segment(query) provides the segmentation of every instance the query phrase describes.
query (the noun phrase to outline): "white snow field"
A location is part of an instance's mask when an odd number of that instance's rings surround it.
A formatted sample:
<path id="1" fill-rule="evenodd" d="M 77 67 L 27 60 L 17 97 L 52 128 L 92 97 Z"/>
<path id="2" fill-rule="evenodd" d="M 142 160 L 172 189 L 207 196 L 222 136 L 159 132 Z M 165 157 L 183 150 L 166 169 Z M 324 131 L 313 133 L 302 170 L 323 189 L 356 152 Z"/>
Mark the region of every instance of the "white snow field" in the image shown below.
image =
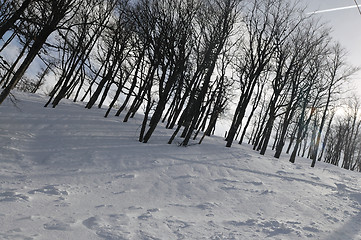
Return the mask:
<path id="1" fill-rule="evenodd" d="M 219 137 L 206 138 L 202 145 L 194 144 L 188 147 L 178 147 L 177 140 L 171 145 L 166 144 L 173 131 L 160 126 L 148 144 L 139 143 L 137 139 L 142 119 L 138 117 L 125 124 L 120 117 L 103 118 L 104 109 L 85 110 L 84 105 L 65 101 L 55 109 L 42 107 L 47 100 L 45 96 L 14 93 L 18 100 L 16 106 L 8 100 L 0 106 L 0 239 L 88 240 L 151 239 L 311 239 L 361 239 L 361 174 L 343 170 L 331 165 L 318 163 L 314 169 L 309 167 L 310 160 L 298 158 L 296 164 L 289 163 L 286 153 L 282 159 L 274 159 L 270 150 L 264 157 L 252 150 L 250 146 L 234 144 L 233 148 L 226 148 L 223 139 Z"/>

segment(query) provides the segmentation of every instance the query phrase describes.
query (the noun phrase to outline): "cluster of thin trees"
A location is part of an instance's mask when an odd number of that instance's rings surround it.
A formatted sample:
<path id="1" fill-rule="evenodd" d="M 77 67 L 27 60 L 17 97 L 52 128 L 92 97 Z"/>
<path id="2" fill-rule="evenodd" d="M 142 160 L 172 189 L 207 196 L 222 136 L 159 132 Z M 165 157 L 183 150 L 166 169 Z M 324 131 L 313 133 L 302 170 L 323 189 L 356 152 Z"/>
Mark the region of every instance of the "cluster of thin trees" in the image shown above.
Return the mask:
<path id="1" fill-rule="evenodd" d="M 86 108 L 107 106 L 106 117 L 115 109 L 115 116 L 124 116 L 124 123 L 141 110 L 144 116 L 138 140 L 146 144 L 161 121 L 169 129 L 174 129 L 168 143 L 172 143 L 178 135 L 182 138 L 181 145 L 186 146 L 195 141 L 201 143 L 205 137 L 212 134 L 220 117 L 232 108 L 232 121 L 226 136 L 226 146 L 230 148 L 234 141 L 241 143 L 246 139 L 263 155 L 269 147 L 274 149 L 277 159 L 284 152 L 290 152 L 290 161 L 294 163 L 296 155 L 309 156 L 313 167 L 318 159 L 339 165 L 341 157 L 342 167 L 361 171 L 361 154 L 350 141 L 358 142 L 359 119 L 348 115 L 348 121 L 331 124 L 341 93 L 341 86 L 357 70 L 346 65 L 346 53 L 329 35 L 330 29 L 304 10 L 299 4 L 284 0 L 29 0 L 0 0 L 0 82 L 2 89 L 0 95 L 0 105 L 15 87 L 26 91 L 35 92 L 45 83 L 52 85 L 46 106 L 56 107 L 63 98 L 86 102 Z M 32 62 L 41 63 L 36 76 L 30 77 L 25 74 Z M 17 45 L 17 52 L 10 51 Z"/>
<path id="2" fill-rule="evenodd" d="M 336 118 L 328 128 L 326 132 L 327 136 L 327 141 L 324 145 L 325 151 L 324 161 L 331 164 L 339 166 L 343 168 L 355 171 L 361 171 L 361 101 L 357 96 L 352 96 L 343 103 L 342 113 L 335 117 Z"/>

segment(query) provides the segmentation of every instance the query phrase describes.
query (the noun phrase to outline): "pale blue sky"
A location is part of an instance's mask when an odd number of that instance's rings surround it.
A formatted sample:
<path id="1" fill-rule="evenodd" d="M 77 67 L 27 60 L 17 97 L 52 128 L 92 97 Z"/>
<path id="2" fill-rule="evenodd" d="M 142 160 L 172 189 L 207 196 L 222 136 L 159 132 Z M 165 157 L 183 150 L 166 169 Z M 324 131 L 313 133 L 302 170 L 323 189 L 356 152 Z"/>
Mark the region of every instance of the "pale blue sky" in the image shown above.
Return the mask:
<path id="1" fill-rule="evenodd" d="M 339 41 L 344 48 L 348 51 L 349 55 L 349 61 L 352 65 L 357 66 L 361 66 L 361 16 L 357 8 L 341 9 L 344 7 L 352 6 L 356 6 L 355 1 L 353 0 L 302 0 L 300 1 L 308 5 L 308 11 L 311 12 L 320 11 L 316 15 L 326 22 L 333 28 L 332 36 L 333 36 L 335 40 Z M 355 76 L 354 83 L 358 88 L 361 96 L 361 71 Z M 360 4 L 361 4 L 361 0 L 355 0 Z M 323 10 L 328 10 L 331 9 L 334 11 L 321 11 Z"/>

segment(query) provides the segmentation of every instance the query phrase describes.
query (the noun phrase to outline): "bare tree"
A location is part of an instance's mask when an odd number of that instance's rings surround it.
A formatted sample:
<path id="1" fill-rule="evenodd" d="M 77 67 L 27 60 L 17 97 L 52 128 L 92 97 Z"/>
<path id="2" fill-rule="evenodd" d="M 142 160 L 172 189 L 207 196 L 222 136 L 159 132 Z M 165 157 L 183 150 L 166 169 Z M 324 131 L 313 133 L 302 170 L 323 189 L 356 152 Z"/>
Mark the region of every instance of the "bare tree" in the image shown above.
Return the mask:
<path id="1" fill-rule="evenodd" d="M 293 121 L 300 120 L 296 110 L 301 104 L 304 88 L 302 87 L 307 76 L 309 77 L 310 69 L 315 73 L 314 77 L 315 77 L 322 73 L 324 64 L 322 64 L 327 53 L 327 45 L 330 40 L 328 35 L 329 29 L 322 24 L 312 19 L 308 19 L 296 30 L 291 38 L 292 57 L 290 63 L 290 83 L 289 81 L 290 86 L 287 93 L 288 96 L 283 108 L 283 118 L 276 148 L 275 157 L 279 158 L 282 152 L 290 125 Z M 291 134 L 292 137 L 289 148 L 293 142 L 295 134 Z M 314 65 L 310 68 L 310 64 Z"/>
<path id="2" fill-rule="evenodd" d="M 290 162 L 294 163 L 297 154 L 300 149 L 301 143 L 305 138 L 309 124 L 316 111 L 316 107 L 320 100 L 320 95 L 321 91 L 319 83 L 320 72 L 322 61 L 319 61 L 322 59 L 322 55 L 315 54 L 312 58 L 308 60 L 309 64 L 302 78 L 302 83 L 299 87 L 299 94 L 300 99 L 299 106 L 299 115 L 297 125 L 297 132 L 295 140 L 295 145 L 290 157 Z"/>
<path id="3" fill-rule="evenodd" d="M 3 90 L 0 95 L 0 105 L 9 94 L 12 88 L 14 88 L 26 71 L 31 63 L 39 52 L 45 43 L 48 37 L 58 28 L 62 25 L 62 21 L 73 7 L 75 0 L 53 0 L 51 1 L 45 1 L 35 2 L 33 11 L 39 11 L 38 21 L 39 27 L 39 31 L 29 50 L 29 51 L 19 68 L 17 69 L 8 85 Z"/>
<path id="4" fill-rule="evenodd" d="M 21 3 L 18 3 L 18 1 L 11 1 L 11 3 L 6 3 L 6 1 L 0 5 L 0 11 L 1 15 L 0 20 L 0 39 L 3 38 L 4 34 L 9 30 L 14 27 L 15 22 L 20 19 L 21 16 L 31 3 L 31 0 L 25 0 Z M 22 4 L 18 7 L 17 4 Z"/>
<path id="5" fill-rule="evenodd" d="M 336 121 L 330 131 L 330 134 L 327 142 L 324 161 L 331 164 L 339 166 L 346 169 L 353 170 L 360 170 L 360 157 L 361 135 L 361 127 L 360 104 L 360 99 L 356 95 L 352 95 L 342 107 L 343 113 L 338 116 Z"/>
<path id="6" fill-rule="evenodd" d="M 63 39 L 66 48 L 63 50 L 65 67 L 61 70 L 61 74 L 56 85 L 50 95 L 50 98 L 45 107 L 52 101 L 52 107 L 56 107 L 59 103 L 66 95 L 70 95 L 79 81 L 78 77 L 82 70 L 84 72 L 85 63 L 90 60 L 90 56 L 94 47 L 110 19 L 111 14 L 114 8 L 114 2 L 111 0 L 104 1 L 96 0 L 83 0 L 87 6 L 80 9 L 76 13 L 74 20 L 78 20 L 80 24 L 74 24 L 67 28 L 58 32 Z M 98 9 L 98 13 L 94 13 L 94 9 Z M 70 56 L 66 57 L 67 53 Z"/>
<path id="7" fill-rule="evenodd" d="M 310 157 L 312 161 L 311 167 L 314 167 L 317 159 L 321 137 L 326 120 L 332 100 L 335 100 L 335 95 L 340 93 L 341 87 L 349 77 L 357 71 L 358 69 L 347 66 L 345 59 L 346 55 L 345 50 L 343 50 L 339 44 L 335 44 L 332 48 L 327 60 L 327 70 L 323 79 L 324 80 L 323 85 L 325 86 L 326 94 L 326 98 L 322 116 L 314 146 L 312 148 L 313 150 Z"/>
<path id="8" fill-rule="evenodd" d="M 146 143 L 150 138 L 161 118 L 171 91 L 181 78 L 184 71 L 185 71 L 191 51 L 191 46 L 193 26 L 193 20 L 195 16 L 195 11 L 197 6 L 187 3 L 187 4 L 182 1 L 163 1 L 162 9 L 157 10 L 164 14 L 164 16 L 159 16 L 158 25 L 157 29 L 159 29 L 160 33 L 164 34 L 162 43 L 161 41 L 156 44 L 161 44 L 164 52 L 164 58 L 161 64 L 161 73 L 158 84 L 158 101 L 149 124 L 149 128 L 146 134 L 145 134 L 143 142 Z M 156 50 L 159 46 L 155 47 Z"/>
<path id="9" fill-rule="evenodd" d="M 192 117 L 191 121 L 189 123 L 182 145 L 187 146 L 195 127 L 199 116 L 202 103 L 204 101 L 216 64 L 218 58 L 227 41 L 231 35 L 237 19 L 238 21 L 240 8 L 239 1 L 235 0 L 228 0 L 224 1 L 212 0 L 214 1 L 209 1 L 205 7 L 210 12 L 204 11 L 201 24 L 205 24 L 208 21 L 207 29 L 202 30 L 205 42 L 204 54 L 202 68 L 206 68 L 201 88 L 197 96 L 192 104 L 188 104 L 188 110 Z M 208 13 L 208 16 L 204 15 Z M 217 8 L 213 7 L 217 6 Z"/>
<path id="10" fill-rule="evenodd" d="M 129 16 L 128 1 L 121 1 L 117 3 L 116 11 L 113 22 L 109 23 L 107 28 L 103 32 L 100 43 L 104 49 L 103 53 L 99 54 L 105 56 L 101 61 L 102 66 L 104 66 L 104 73 L 99 82 L 97 87 L 86 106 L 89 110 L 93 106 L 99 97 L 101 92 L 104 91 L 102 98 L 98 106 L 100 107 L 109 91 L 111 83 L 116 83 L 117 91 L 115 101 L 116 101 L 125 83 L 125 79 L 130 76 L 131 69 L 127 69 L 128 73 L 125 72 L 125 68 L 126 62 L 131 60 L 131 52 L 134 51 L 133 24 Z M 118 75 L 122 76 L 116 81 Z"/>
<path id="11" fill-rule="evenodd" d="M 282 45 L 289 35 L 298 25 L 300 19 L 294 16 L 297 11 L 297 5 L 290 5 L 281 0 L 273 1 L 275 0 L 260 1 L 254 0 L 247 11 L 245 22 L 246 34 L 242 50 L 243 55 L 240 56 L 238 67 L 240 90 L 240 95 L 231 126 L 228 133 L 226 146 L 231 147 L 233 141 L 245 115 L 246 110 L 262 73 L 271 60 L 276 50 L 276 43 Z"/>

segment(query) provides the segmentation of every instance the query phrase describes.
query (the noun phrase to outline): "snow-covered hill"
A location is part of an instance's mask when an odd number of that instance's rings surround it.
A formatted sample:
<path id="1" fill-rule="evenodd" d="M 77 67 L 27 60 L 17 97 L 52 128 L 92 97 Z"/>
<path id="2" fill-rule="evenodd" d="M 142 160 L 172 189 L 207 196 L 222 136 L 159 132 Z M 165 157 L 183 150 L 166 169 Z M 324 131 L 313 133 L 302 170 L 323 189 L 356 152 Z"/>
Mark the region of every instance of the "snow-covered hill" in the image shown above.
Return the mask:
<path id="1" fill-rule="evenodd" d="M 137 141 L 141 119 L 136 118 L 125 124 L 118 117 L 103 118 L 104 110 L 99 109 L 87 110 L 83 105 L 66 102 L 54 109 L 42 107 L 47 99 L 38 95 L 17 94 L 17 108 L 8 99 L 0 108 L 0 239 L 73 239 L 79 240 L 102 239 L 110 240 L 121 239 L 324 239 L 361 239 L 361 175 L 318 162 L 315 169 L 311 169 L 309 160 L 297 159 L 296 164 L 288 163 L 287 158 L 273 159 L 271 153 L 263 157 L 246 145 L 235 145 L 231 148 L 225 148 L 223 140 L 217 137 L 207 138 L 202 145 L 194 145 L 184 148 L 166 143 L 172 131 L 160 127 L 147 145 Z"/>

